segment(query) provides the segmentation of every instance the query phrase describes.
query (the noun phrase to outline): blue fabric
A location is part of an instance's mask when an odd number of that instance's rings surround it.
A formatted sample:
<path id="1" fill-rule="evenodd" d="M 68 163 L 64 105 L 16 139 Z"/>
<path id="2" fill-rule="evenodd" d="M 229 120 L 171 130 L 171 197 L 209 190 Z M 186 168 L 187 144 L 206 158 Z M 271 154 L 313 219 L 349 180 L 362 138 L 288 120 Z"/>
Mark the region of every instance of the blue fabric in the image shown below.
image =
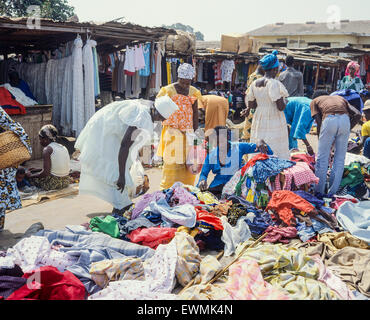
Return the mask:
<path id="1" fill-rule="evenodd" d="M 245 221 L 247 223 L 252 234 L 257 235 L 259 236 L 263 234 L 265 230 L 269 227 L 269 224 L 267 224 L 259 213 L 254 213 L 254 217 L 252 221 L 247 218 Z"/>
<path id="2" fill-rule="evenodd" d="M 287 124 L 291 125 L 290 133 L 289 138 L 289 149 L 298 148 L 298 144 L 297 139 L 306 139 L 306 136 L 310 131 L 314 120 L 311 116 L 310 104 L 312 100 L 308 98 L 304 97 L 291 97 L 293 98 L 288 98 L 288 102 L 284 111 L 286 118 Z"/>
<path id="3" fill-rule="evenodd" d="M 36 101 L 36 99 L 32 93 L 28 85 L 25 81 L 21 79 L 19 82 L 18 86 L 16 87 L 23 91 L 24 94 L 28 97 Z"/>
<path id="4" fill-rule="evenodd" d="M 199 240 L 204 242 L 206 249 L 211 250 L 219 251 L 224 249 L 225 244 L 224 243 L 221 239 L 223 231 L 224 230 L 214 230 L 213 227 L 206 233 L 201 233 L 195 236 L 195 241 L 199 241 Z"/>
<path id="5" fill-rule="evenodd" d="M 163 221 L 167 223 L 169 226 L 178 225 L 185 226 L 191 228 L 195 227 L 196 221 L 196 212 L 193 205 L 187 204 L 174 207 L 170 207 L 170 206 L 165 199 L 161 199 L 156 202 L 151 202 L 148 207 L 144 211 L 144 216 L 146 211 L 148 211 L 152 214 L 159 215 Z"/>
<path id="6" fill-rule="evenodd" d="M 301 190 L 297 190 L 299 191 L 294 191 L 294 193 L 312 204 L 313 205 L 318 209 L 322 208 L 325 204 L 325 201 L 321 200 L 317 198 L 311 194 Z"/>
<path id="7" fill-rule="evenodd" d="M 370 245 L 370 201 L 362 201 L 356 204 L 349 201 L 347 201 L 338 208 L 337 213 L 337 219 L 339 223 L 345 230 L 349 232 L 354 236 L 366 242 Z"/>
<path id="8" fill-rule="evenodd" d="M 265 55 L 259 62 L 263 69 L 266 70 L 270 70 L 279 67 L 280 65 L 279 61 L 277 57 L 278 51 L 274 50 L 272 53 L 272 54 Z"/>
<path id="9" fill-rule="evenodd" d="M 297 228 L 297 233 L 299 237 L 302 242 L 306 242 L 315 236 L 316 234 L 313 228 L 311 227 L 307 227 L 305 222 L 300 223 L 297 219 L 296 230 Z"/>
<path id="10" fill-rule="evenodd" d="M 320 179 L 315 191 L 319 194 L 325 194 L 325 188 L 327 180 L 327 175 L 329 163 L 329 159 L 331 150 L 330 146 L 335 145 L 334 163 L 333 164 L 330 176 L 330 184 L 328 192 L 329 197 L 333 195 L 338 191 L 342 180 L 344 169 L 344 165 L 350 133 L 350 120 L 348 115 L 344 114 L 337 114 L 335 115 L 328 115 L 324 120 L 322 124 L 319 140 L 317 157 L 315 169 L 315 175 Z"/>
<path id="11" fill-rule="evenodd" d="M 348 89 L 346 90 L 342 90 L 336 91 L 329 95 L 333 96 L 336 95 L 341 96 L 347 100 L 350 104 L 354 106 L 362 113 L 362 112 L 364 105 L 363 101 L 359 93 L 352 89 Z"/>
<path id="12" fill-rule="evenodd" d="M 364 144 L 363 155 L 368 158 L 370 158 L 370 137 L 366 139 Z"/>
<path id="13" fill-rule="evenodd" d="M 291 167 L 295 165 L 295 162 L 294 162 L 287 160 L 272 157 L 270 158 L 265 160 L 257 161 L 253 167 L 253 169 L 252 173 L 254 178 L 257 183 L 265 183 L 266 179 L 270 177 L 275 176 L 280 173 L 284 170 Z"/>
<path id="14" fill-rule="evenodd" d="M 127 257 L 138 257 L 145 260 L 151 257 L 155 254 L 155 250 L 148 247 L 113 238 L 105 234 L 88 231 L 79 230 L 80 226 L 66 227 L 65 231 L 40 230 L 35 236 L 45 236 L 52 245 L 63 245 L 59 250 L 77 258 L 78 262 L 67 268 L 67 270 L 73 273 L 84 285 L 89 294 L 93 294 L 101 290 L 92 279 L 89 271 L 92 263 L 105 260 L 118 259 L 123 259 Z"/>
<path id="15" fill-rule="evenodd" d="M 207 180 L 209 173 L 213 172 L 215 175 L 214 179 L 209 187 L 212 188 L 222 185 L 226 184 L 232 177 L 236 171 L 240 170 L 243 165 L 243 157 L 245 154 L 254 153 L 256 149 L 256 144 L 240 142 L 231 142 L 230 150 L 228 150 L 227 159 L 227 163 L 225 166 L 221 167 L 219 160 L 219 148 L 217 147 L 210 152 L 207 156 L 203 165 L 198 184 L 203 180 Z M 273 154 L 272 150 L 268 147 L 269 155 Z"/>
<path id="16" fill-rule="evenodd" d="M 151 51 L 150 48 L 151 46 L 148 42 L 143 48 L 144 57 L 145 63 L 145 68 L 140 70 L 139 73 L 140 76 L 142 76 L 146 77 L 150 75 L 150 55 Z"/>

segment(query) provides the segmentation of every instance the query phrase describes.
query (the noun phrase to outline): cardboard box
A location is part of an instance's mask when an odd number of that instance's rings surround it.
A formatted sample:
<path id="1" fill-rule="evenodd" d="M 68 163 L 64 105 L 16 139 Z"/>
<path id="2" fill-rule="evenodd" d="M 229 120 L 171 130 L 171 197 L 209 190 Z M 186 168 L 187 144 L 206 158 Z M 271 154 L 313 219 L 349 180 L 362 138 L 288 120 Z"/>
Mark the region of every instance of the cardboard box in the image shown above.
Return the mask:
<path id="1" fill-rule="evenodd" d="M 239 43 L 239 47 L 238 54 L 249 53 L 251 53 L 253 48 L 253 39 L 250 39 L 249 36 L 245 36 L 241 38 L 240 37 Z"/>
<path id="2" fill-rule="evenodd" d="M 253 39 L 253 45 L 251 53 L 258 53 L 261 47 L 263 47 L 263 42 L 259 41 L 260 40 Z"/>
<path id="3" fill-rule="evenodd" d="M 221 51 L 223 52 L 227 52 L 238 53 L 239 49 L 239 42 L 242 37 L 241 35 L 235 34 L 233 35 L 222 35 L 221 38 Z"/>

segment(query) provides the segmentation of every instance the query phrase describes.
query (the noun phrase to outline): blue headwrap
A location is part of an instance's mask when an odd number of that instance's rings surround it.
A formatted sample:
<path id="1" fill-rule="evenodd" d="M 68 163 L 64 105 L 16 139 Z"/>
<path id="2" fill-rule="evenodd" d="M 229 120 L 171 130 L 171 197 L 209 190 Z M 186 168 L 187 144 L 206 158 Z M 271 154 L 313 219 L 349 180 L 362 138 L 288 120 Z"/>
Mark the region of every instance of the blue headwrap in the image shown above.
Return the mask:
<path id="1" fill-rule="evenodd" d="M 270 54 L 266 55 L 261 59 L 259 61 L 260 64 L 265 71 L 268 70 L 270 70 L 279 67 L 279 61 L 277 57 L 278 52 L 279 51 L 275 50 Z"/>

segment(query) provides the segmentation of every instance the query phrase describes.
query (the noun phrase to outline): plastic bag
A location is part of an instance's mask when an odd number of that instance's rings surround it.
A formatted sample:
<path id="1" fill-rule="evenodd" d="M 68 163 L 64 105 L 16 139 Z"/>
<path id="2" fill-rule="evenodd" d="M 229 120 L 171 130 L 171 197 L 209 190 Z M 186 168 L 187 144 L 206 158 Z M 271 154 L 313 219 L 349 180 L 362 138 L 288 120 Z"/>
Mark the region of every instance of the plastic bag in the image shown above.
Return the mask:
<path id="1" fill-rule="evenodd" d="M 148 179 L 146 179 L 145 175 L 145 171 L 140 161 L 136 160 L 132 165 L 130 169 L 130 174 L 132 178 L 134 185 L 132 188 L 128 188 L 128 193 L 131 198 L 135 198 L 146 192 L 149 187 L 149 183 Z"/>

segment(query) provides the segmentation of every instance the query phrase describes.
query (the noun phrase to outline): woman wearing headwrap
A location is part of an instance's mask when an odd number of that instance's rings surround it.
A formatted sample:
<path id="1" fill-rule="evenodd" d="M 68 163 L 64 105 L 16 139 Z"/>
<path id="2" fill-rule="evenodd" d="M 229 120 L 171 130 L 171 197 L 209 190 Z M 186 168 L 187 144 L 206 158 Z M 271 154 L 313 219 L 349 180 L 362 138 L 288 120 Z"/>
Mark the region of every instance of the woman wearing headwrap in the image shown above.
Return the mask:
<path id="1" fill-rule="evenodd" d="M 251 130 L 251 136 L 250 143 L 256 143 L 262 139 L 270 146 L 275 156 L 284 159 L 290 159 L 289 146 L 289 142 L 286 118 L 284 112 L 286 105 L 285 100 L 289 95 L 285 87 L 276 77 L 280 65 L 277 56 L 278 52 L 276 51 L 263 57 L 259 62 L 265 72 L 265 76 L 253 82 L 245 99 L 249 106 L 241 114 L 245 115 L 248 109 L 255 109 Z"/>
<path id="2" fill-rule="evenodd" d="M 154 122 L 166 120 L 177 110 L 177 106 L 171 100 L 163 98 L 157 100 L 154 104 L 150 101 L 140 99 L 119 101 L 113 102 L 96 112 L 83 129 L 76 142 L 75 148 L 80 151 L 81 173 L 79 188 L 79 193 L 95 196 L 113 205 L 113 213 L 123 214 L 132 204 L 132 199 L 142 192 L 137 187 L 146 179 L 140 173 L 142 166 L 138 158 L 140 149 L 150 142 L 153 135 Z M 144 185 L 142 189 L 144 193 L 149 189 Z"/>
<path id="3" fill-rule="evenodd" d="M 229 111 L 229 103 L 227 99 L 223 97 L 214 95 L 205 95 L 198 101 L 199 105 L 199 108 L 204 110 L 205 116 L 205 135 L 208 136 L 213 132 L 208 131 L 220 126 L 225 126 Z"/>
<path id="4" fill-rule="evenodd" d="M 18 209 L 22 207 L 20 196 L 17 187 L 16 178 L 16 173 L 17 169 L 13 167 L 10 167 L 0 170 L 0 233 L 4 228 L 5 218 L 5 214 L 6 210 L 14 210 Z M 32 153 L 31 145 L 30 140 L 28 136 L 23 128 L 20 124 L 12 120 L 6 112 L 0 106 L 0 133 L 7 131 L 11 131 L 19 137 L 21 141 L 27 148 L 30 153 Z"/>
<path id="5" fill-rule="evenodd" d="M 189 172 L 186 167 L 187 145 L 186 133 L 193 132 L 198 129 L 198 100 L 202 98 L 201 92 L 190 84 L 195 75 L 195 71 L 192 65 L 185 63 L 178 67 L 178 82 L 174 83 L 162 88 L 158 94 L 157 98 L 167 95 L 175 102 L 179 109 L 171 117 L 164 121 L 159 145 L 157 155 L 163 158 L 163 164 L 162 180 L 160 186 L 161 189 L 168 189 L 176 182 L 181 182 L 188 185 L 194 185 L 196 176 Z"/>
<path id="6" fill-rule="evenodd" d="M 347 66 L 345 74 L 345 77 L 341 80 L 340 89 L 341 90 L 351 89 L 354 90 L 359 93 L 365 87 L 360 77 L 360 65 L 355 61 L 351 61 Z"/>
<path id="7" fill-rule="evenodd" d="M 44 125 L 39 132 L 39 138 L 41 146 L 44 147 L 43 152 L 43 169 L 33 169 L 35 168 L 28 169 L 26 175 L 30 179 L 31 183 L 45 191 L 62 189 L 68 187 L 70 182 L 69 174 L 70 172 L 70 159 L 68 151 L 64 146 L 56 142 L 58 134 L 57 129 L 52 125 Z"/>

